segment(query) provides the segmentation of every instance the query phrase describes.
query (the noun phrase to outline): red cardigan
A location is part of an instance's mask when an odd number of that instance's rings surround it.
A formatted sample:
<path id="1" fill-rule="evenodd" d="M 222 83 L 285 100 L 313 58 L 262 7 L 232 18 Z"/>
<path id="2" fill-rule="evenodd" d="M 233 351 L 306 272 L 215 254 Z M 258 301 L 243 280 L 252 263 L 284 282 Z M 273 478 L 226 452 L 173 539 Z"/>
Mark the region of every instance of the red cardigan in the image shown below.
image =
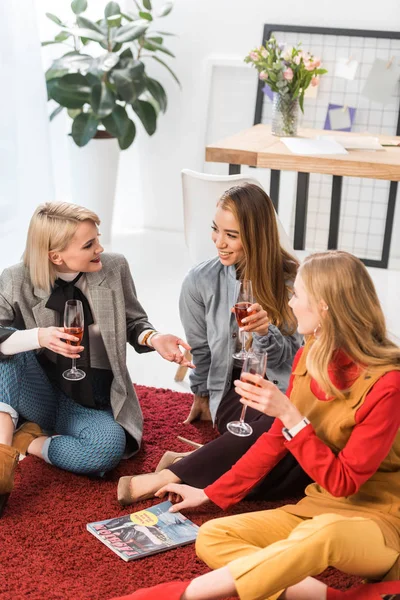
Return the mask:
<path id="1" fill-rule="evenodd" d="M 400 426 L 400 371 L 391 371 L 382 376 L 371 389 L 355 415 L 356 425 L 345 447 L 337 456 L 318 436 L 310 423 L 291 440 L 287 441 L 282 434 L 283 423 L 277 418 L 268 432 L 264 433 L 232 468 L 204 490 L 209 499 L 222 508 L 226 508 L 238 502 L 290 451 L 308 475 L 332 495 L 339 497 L 349 496 L 357 492 L 361 485 L 372 476 L 388 453 Z M 329 370 L 331 380 L 341 389 L 347 388 L 357 375 L 358 367 L 342 352 L 338 352 Z M 313 379 L 310 388 L 319 400 L 326 401 L 325 395 Z M 293 366 L 294 371 L 303 351 L 302 347 L 296 355 Z M 292 374 L 286 396 L 290 397 L 293 381 Z"/>

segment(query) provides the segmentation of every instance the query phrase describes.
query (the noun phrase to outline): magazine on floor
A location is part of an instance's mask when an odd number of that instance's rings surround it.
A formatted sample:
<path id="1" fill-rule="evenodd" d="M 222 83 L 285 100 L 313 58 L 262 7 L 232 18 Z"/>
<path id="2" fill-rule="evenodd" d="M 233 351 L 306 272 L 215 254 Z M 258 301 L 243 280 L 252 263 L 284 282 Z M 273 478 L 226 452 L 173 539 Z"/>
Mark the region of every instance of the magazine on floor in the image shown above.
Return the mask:
<path id="1" fill-rule="evenodd" d="M 167 500 L 150 508 L 120 517 L 86 524 L 87 530 L 95 536 L 125 561 L 130 561 L 194 542 L 200 528 L 179 512 L 171 513 L 167 511 L 173 504 Z"/>

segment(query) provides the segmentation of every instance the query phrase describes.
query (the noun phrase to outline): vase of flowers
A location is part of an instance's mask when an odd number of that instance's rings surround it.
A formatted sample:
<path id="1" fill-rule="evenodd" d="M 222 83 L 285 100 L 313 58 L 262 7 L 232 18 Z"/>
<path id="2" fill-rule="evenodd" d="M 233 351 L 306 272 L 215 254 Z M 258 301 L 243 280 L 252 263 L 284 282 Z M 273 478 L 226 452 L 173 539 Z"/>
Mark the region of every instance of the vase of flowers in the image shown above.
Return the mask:
<path id="1" fill-rule="evenodd" d="M 244 60 L 256 68 L 259 73 L 259 77 L 274 93 L 272 127 L 272 134 L 283 137 L 293 136 L 297 134 L 299 107 L 304 113 L 304 93 L 309 86 L 318 86 L 320 76 L 326 73 L 326 69 L 321 68 L 321 60 L 309 52 L 302 51 L 300 42 L 297 46 L 286 46 L 277 42 L 273 35 L 263 46 L 253 49 Z"/>

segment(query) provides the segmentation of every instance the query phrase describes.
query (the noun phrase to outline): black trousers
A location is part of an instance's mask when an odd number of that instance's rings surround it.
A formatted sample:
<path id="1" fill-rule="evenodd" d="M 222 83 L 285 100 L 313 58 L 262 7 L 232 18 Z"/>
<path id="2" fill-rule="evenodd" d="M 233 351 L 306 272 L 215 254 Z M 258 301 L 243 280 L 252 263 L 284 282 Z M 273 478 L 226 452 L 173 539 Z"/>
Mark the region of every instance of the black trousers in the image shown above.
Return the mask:
<path id="1" fill-rule="evenodd" d="M 252 435 L 245 437 L 237 437 L 226 430 L 226 425 L 231 421 L 239 419 L 243 407 L 238 396 L 232 387 L 223 398 L 218 409 L 216 417 L 216 425 L 220 436 L 172 465 L 168 468 L 184 483 L 202 489 L 214 482 L 237 462 L 262 434 L 268 431 L 275 419 L 251 408 L 247 408 L 246 421 L 251 424 L 253 431 Z M 275 500 L 287 498 L 302 494 L 311 480 L 289 452 L 251 492 L 247 497 L 252 499 Z M 240 378 L 240 369 L 234 369 L 232 381 Z"/>

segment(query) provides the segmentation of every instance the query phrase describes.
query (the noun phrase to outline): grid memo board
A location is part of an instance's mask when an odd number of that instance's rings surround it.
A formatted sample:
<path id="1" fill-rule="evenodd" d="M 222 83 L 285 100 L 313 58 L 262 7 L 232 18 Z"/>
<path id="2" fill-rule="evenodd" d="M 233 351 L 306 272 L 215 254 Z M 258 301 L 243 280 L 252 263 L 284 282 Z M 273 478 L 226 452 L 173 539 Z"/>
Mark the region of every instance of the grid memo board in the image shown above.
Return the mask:
<path id="1" fill-rule="evenodd" d="M 303 49 L 321 58 L 322 66 L 329 71 L 320 78 L 317 98 L 304 98 L 304 116 L 300 111 L 299 126 L 323 130 L 329 103 L 356 108 L 356 112 L 352 127 L 352 132 L 366 132 L 373 134 L 400 135 L 400 85 L 396 89 L 389 103 L 383 104 L 371 101 L 361 94 L 375 59 L 400 62 L 400 33 L 389 32 L 267 25 L 264 27 L 263 44 L 273 33 L 278 42 L 293 46 L 301 42 Z M 345 177 L 343 181 L 338 247 L 366 259 L 377 260 L 381 259 L 390 181 Z M 307 249 L 326 249 L 327 245 L 332 179 L 329 175 L 310 174 L 306 245 Z M 262 91 L 264 83 L 259 81 L 254 124 L 272 122 L 272 102 Z M 355 77 L 352 81 L 334 76 L 337 59 L 351 58 L 359 63 Z"/>

